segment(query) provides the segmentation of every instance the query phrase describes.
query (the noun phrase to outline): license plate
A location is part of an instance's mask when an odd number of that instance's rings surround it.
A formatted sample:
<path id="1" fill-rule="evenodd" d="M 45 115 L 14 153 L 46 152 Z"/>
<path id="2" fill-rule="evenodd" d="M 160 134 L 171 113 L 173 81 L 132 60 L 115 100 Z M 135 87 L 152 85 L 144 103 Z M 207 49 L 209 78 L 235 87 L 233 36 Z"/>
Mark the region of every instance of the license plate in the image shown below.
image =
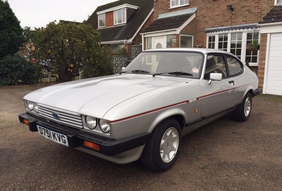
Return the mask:
<path id="1" fill-rule="evenodd" d="M 60 144 L 67 146 L 69 146 L 67 136 L 63 134 L 53 131 L 41 126 L 37 125 L 37 127 L 39 134 L 40 135 L 48 139 Z"/>

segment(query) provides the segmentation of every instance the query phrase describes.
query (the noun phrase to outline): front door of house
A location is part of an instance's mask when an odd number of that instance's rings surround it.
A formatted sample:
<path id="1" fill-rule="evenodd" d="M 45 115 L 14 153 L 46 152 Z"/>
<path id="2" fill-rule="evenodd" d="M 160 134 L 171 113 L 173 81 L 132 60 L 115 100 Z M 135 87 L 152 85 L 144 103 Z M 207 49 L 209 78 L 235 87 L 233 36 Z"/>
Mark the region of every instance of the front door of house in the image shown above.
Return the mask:
<path id="1" fill-rule="evenodd" d="M 158 37 L 153 37 L 152 40 L 152 48 L 155 49 L 166 48 L 166 36 L 160 36 Z"/>

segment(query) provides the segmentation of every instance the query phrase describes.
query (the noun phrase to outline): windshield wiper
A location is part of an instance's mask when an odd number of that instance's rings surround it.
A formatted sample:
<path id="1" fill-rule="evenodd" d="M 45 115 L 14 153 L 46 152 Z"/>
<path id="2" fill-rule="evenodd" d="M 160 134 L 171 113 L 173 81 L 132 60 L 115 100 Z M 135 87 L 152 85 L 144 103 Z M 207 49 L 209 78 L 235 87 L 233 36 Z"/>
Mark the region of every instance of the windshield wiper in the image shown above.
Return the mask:
<path id="1" fill-rule="evenodd" d="M 144 70 L 143 70 L 132 70 L 131 73 L 136 73 L 147 74 L 151 72 Z"/>
<path id="2" fill-rule="evenodd" d="M 123 71 L 119 72 L 119 74 L 126 73 L 136 73 L 145 74 L 149 74 L 150 72 L 149 71 L 141 70 L 133 70 L 131 71 Z"/>
<path id="3" fill-rule="evenodd" d="M 194 76 L 190 73 L 178 71 L 174 71 L 176 72 L 169 72 L 157 73 L 153 74 L 153 78 L 154 77 L 157 75 L 161 75 L 166 74 L 180 76 L 178 75 L 185 76 Z"/>

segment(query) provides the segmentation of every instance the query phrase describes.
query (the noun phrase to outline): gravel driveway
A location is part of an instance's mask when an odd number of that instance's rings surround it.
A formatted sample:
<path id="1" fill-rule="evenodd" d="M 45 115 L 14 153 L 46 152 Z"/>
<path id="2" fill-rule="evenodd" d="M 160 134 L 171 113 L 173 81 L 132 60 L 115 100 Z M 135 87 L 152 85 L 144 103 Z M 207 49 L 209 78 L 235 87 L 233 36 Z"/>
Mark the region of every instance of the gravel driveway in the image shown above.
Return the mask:
<path id="1" fill-rule="evenodd" d="M 258 96 L 253 101 L 253 112 L 247 122 L 236 122 L 227 117 L 222 118 L 184 137 L 180 155 L 174 167 L 168 171 L 160 173 L 153 172 L 145 168 L 138 162 L 125 165 L 117 165 L 72 149 L 59 145 L 41 137 L 36 133 L 30 132 L 27 126 L 19 123 L 17 114 L 24 112 L 22 97 L 38 87 L 22 87 L 20 88 L 0 88 L 0 190 L 131 190 L 239 190 L 261 190 L 282 191 L 282 99 L 268 96 Z"/>

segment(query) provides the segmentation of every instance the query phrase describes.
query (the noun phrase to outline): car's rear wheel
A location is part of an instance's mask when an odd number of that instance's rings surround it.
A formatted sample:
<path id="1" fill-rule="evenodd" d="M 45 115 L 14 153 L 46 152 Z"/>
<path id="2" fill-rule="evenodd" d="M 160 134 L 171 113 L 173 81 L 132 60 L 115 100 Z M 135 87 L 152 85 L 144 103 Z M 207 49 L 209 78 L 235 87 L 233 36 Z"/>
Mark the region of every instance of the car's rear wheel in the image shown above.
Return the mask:
<path id="1" fill-rule="evenodd" d="M 252 97 L 250 93 L 247 93 L 242 102 L 232 113 L 232 117 L 236 120 L 241 121 L 246 121 L 249 117 L 251 113 L 252 109 Z"/>
<path id="2" fill-rule="evenodd" d="M 141 161 L 144 166 L 155 171 L 163 171 L 169 169 L 175 162 L 178 156 L 181 143 L 181 129 L 179 124 L 174 118 L 169 118 L 160 123 L 153 132 L 144 149 L 143 153 L 141 157 Z"/>

